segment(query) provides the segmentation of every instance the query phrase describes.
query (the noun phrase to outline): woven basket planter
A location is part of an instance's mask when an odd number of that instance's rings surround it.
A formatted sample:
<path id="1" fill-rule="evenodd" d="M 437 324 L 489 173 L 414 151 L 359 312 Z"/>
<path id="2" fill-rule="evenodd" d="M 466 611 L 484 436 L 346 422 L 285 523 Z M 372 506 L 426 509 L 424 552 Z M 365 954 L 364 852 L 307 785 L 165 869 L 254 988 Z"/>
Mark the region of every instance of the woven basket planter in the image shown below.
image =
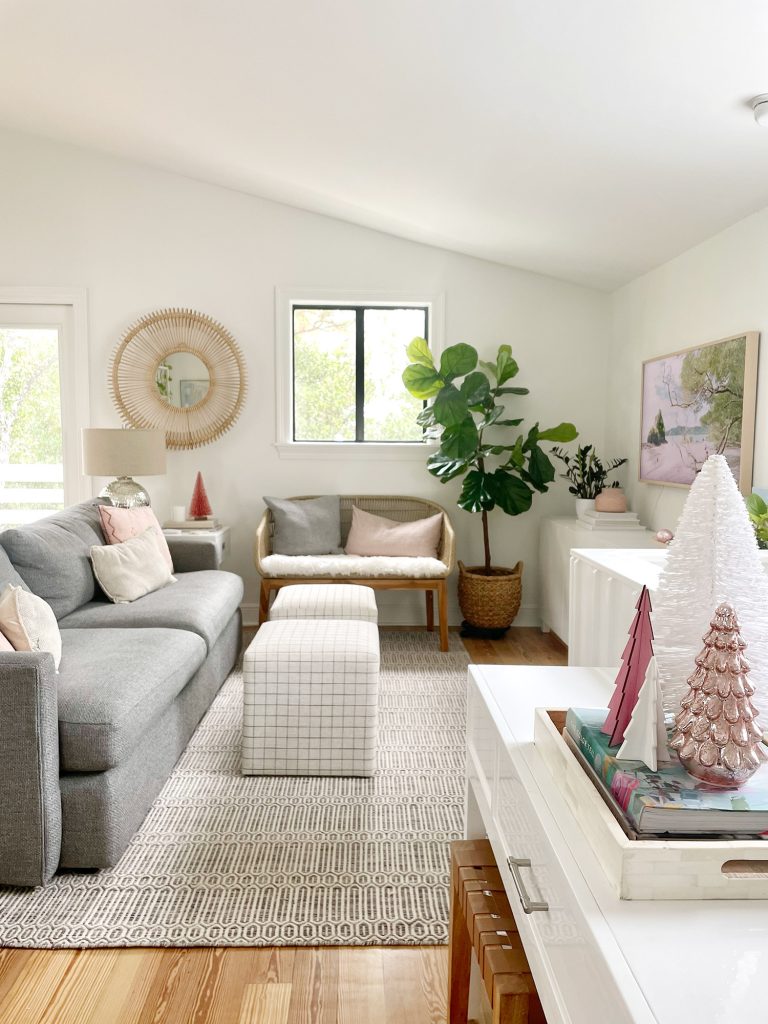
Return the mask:
<path id="1" fill-rule="evenodd" d="M 512 623 L 519 611 L 521 601 L 523 562 L 518 562 L 514 568 L 492 567 L 488 571 L 482 566 L 466 566 L 459 560 L 459 572 L 458 595 L 460 607 L 465 620 L 471 625 L 483 629 L 505 629 Z"/>

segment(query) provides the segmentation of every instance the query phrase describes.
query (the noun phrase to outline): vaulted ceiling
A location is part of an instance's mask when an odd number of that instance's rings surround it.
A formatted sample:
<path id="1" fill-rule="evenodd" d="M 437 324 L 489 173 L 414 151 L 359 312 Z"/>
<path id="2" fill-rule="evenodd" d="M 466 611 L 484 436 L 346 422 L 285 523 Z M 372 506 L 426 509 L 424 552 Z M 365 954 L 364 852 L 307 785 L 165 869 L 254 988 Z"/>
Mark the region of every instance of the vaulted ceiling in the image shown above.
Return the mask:
<path id="1" fill-rule="evenodd" d="M 312 0 L 0 0 L 0 125 L 77 143 L 410 238 L 605 289 L 626 282 L 768 203 L 768 130 L 754 124 L 748 100 L 768 88 L 768 4 L 760 0 Z"/>

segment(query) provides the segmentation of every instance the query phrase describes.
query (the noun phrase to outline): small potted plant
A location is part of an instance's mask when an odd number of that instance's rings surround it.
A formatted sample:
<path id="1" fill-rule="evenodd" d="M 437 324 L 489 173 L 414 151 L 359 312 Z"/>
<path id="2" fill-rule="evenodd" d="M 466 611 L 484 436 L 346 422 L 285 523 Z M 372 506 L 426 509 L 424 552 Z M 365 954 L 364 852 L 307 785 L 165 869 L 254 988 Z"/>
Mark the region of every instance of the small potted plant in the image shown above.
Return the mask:
<path id="1" fill-rule="evenodd" d="M 748 514 L 754 530 L 758 546 L 762 550 L 768 549 L 768 506 L 763 498 L 758 493 L 752 493 L 745 500 Z"/>
<path id="2" fill-rule="evenodd" d="M 463 510 L 481 515 L 485 559 L 483 565 L 467 567 L 459 560 L 459 601 L 466 627 L 497 636 L 507 630 L 520 608 L 522 561 L 511 568 L 492 564 L 489 533 L 489 513 L 497 507 L 513 517 L 530 509 L 535 492 L 545 493 L 555 477 L 555 468 L 540 444 L 547 441 L 568 442 L 578 435 L 571 422 L 541 430 L 537 422 L 525 433 L 516 432 L 523 419 L 506 417 L 506 397 L 528 395 L 528 388 L 507 386 L 519 369 L 508 345 L 500 345 L 494 362 L 479 361 L 476 349 L 462 342 L 445 349 L 437 367 L 425 339 L 416 337 L 406 349 L 411 362 L 402 374 L 405 387 L 414 397 L 430 401 L 416 418 L 419 424 L 439 441 L 439 449 L 427 459 L 428 471 L 443 483 L 462 477 L 462 485 L 457 504 Z"/>
<path id="3" fill-rule="evenodd" d="M 601 511 L 626 512 L 626 500 L 618 482 L 607 483 L 609 475 L 627 462 L 627 458 L 615 459 L 609 461 L 604 465 L 591 444 L 577 447 L 576 454 L 572 455 L 561 448 L 554 447 L 551 454 L 564 463 L 566 471 L 562 476 L 570 482 L 569 492 L 576 497 L 576 516 L 581 516 L 587 509 L 595 507 L 595 500 L 601 492 L 613 490 L 619 492 L 613 501 L 606 501 Z"/>

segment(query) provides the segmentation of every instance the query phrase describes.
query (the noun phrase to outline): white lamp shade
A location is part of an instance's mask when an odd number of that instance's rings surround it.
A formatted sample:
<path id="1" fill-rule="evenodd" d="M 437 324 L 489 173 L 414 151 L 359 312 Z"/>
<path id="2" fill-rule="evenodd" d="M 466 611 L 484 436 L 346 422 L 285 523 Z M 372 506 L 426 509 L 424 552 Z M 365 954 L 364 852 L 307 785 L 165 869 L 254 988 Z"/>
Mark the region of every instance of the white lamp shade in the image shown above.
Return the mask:
<path id="1" fill-rule="evenodd" d="M 156 429 L 108 428 L 85 428 L 82 433 L 84 473 L 90 476 L 109 476 L 160 475 L 166 473 L 165 431 Z"/>

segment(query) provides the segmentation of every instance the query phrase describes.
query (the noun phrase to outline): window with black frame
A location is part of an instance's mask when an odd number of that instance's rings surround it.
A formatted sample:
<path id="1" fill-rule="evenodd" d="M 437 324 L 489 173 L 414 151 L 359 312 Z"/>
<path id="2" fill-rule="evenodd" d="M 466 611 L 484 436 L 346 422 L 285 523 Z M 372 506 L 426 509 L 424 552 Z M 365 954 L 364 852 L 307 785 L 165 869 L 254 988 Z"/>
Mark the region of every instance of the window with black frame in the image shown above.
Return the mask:
<path id="1" fill-rule="evenodd" d="M 425 305 L 292 304 L 293 375 L 293 441 L 352 443 L 422 442 L 423 430 L 415 421 L 424 403 L 408 395 L 402 383 L 402 373 L 407 363 L 405 348 L 415 336 L 429 338 L 429 307 Z"/>

